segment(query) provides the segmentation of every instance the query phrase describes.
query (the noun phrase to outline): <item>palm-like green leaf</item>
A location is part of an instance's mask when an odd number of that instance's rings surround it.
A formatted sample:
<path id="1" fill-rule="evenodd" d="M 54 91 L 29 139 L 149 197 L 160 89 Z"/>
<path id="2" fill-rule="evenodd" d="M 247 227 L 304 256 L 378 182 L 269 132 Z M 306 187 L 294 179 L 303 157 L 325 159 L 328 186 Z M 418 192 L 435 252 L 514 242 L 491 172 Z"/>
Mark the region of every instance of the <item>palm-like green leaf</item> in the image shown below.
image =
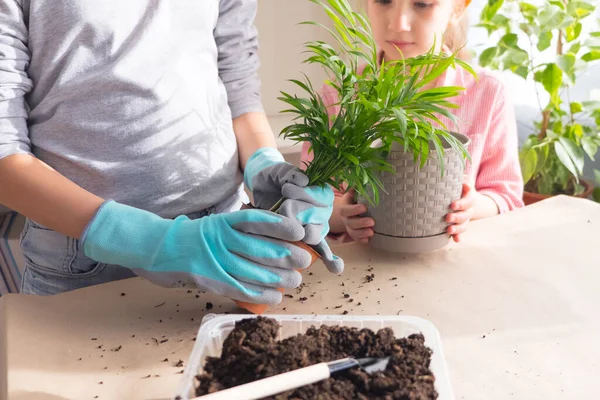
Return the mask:
<path id="1" fill-rule="evenodd" d="M 325 83 L 337 92 L 339 111 L 337 115 L 329 115 L 327 107 L 320 95 L 306 76 L 301 80 L 290 80 L 303 92 L 301 97 L 282 92 L 279 99 L 289 107 L 281 112 L 294 114 L 294 123 L 282 130 L 283 137 L 299 142 L 308 142 L 315 159 L 304 167 L 312 185 L 331 185 L 339 189 L 345 183 L 373 204 L 379 202 L 379 191 L 384 189 L 378 175 L 383 171 L 394 172 L 387 159 L 392 143 L 398 143 L 422 165 L 430 155 L 430 148 L 435 148 L 439 158 L 443 161 L 444 141 L 461 154 L 467 156 L 465 147 L 449 133 L 439 117 L 443 116 L 456 125 L 456 119 L 449 109 L 457 107 L 450 99 L 460 94 L 463 87 L 427 87 L 448 69 L 458 64 L 474 74 L 471 67 L 457 59 L 454 54 L 435 53 L 433 48 L 423 56 L 379 63 L 377 47 L 369 24 L 365 16 L 352 10 L 348 0 L 309 0 L 321 6 L 332 22 L 332 28 L 309 20 L 303 24 L 320 26 L 330 34 L 336 47 L 324 41 L 312 41 L 305 44 L 306 63 L 319 64 L 330 77 Z"/>

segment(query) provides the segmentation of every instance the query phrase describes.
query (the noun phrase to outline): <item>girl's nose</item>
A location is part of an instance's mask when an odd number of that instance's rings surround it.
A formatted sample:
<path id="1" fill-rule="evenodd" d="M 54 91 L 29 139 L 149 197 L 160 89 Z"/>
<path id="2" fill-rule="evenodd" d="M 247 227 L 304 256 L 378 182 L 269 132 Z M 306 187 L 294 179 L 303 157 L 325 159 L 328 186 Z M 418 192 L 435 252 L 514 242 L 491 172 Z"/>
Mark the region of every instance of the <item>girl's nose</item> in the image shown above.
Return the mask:
<path id="1" fill-rule="evenodd" d="M 404 4 L 395 8 L 395 10 L 391 13 L 391 17 L 389 22 L 388 29 L 398 32 L 403 32 L 411 30 L 411 18 L 410 11 L 406 9 Z M 404 3 L 409 3 L 407 2 L 401 2 Z"/>

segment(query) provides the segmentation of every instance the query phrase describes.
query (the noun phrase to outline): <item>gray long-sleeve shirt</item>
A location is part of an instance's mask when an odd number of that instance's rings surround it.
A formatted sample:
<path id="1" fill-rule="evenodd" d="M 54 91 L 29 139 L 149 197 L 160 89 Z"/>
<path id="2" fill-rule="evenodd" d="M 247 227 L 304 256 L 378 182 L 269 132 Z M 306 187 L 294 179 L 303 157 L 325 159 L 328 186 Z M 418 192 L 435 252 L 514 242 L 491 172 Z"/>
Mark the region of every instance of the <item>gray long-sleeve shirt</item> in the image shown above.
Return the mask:
<path id="1" fill-rule="evenodd" d="M 97 195 L 170 217 L 230 202 L 242 194 L 236 142 L 231 119 L 248 112 L 262 110 L 259 94 L 257 36 L 253 23 L 256 10 L 256 0 L 40 0 L 0 0 L 0 159 L 18 153 L 33 154 L 79 185 Z"/>

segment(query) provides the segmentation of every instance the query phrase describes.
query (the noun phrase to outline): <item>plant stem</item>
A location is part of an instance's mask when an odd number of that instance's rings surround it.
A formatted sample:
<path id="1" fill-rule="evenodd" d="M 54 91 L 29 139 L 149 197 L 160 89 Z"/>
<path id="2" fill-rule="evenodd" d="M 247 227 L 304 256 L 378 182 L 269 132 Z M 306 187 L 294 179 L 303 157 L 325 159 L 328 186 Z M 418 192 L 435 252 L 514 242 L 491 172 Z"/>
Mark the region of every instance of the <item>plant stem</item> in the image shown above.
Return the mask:
<path id="1" fill-rule="evenodd" d="M 528 39 L 530 46 L 530 58 L 529 56 L 530 72 L 535 74 L 535 69 L 540 66 L 534 66 L 533 59 L 534 47 L 531 35 L 526 35 Z M 536 97 L 540 111 L 543 115 L 544 111 L 541 102 L 540 95 L 537 83 L 534 78 L 534 86 L 536 94 Z M 522 10 L 521 6 L 519 6 L 521 14 L 525 21 L 525 23 L 527 22 Z M 541 139 L 544 139 L 541 135 L 537 136 Z M 543 131 L 545 134 L 545 129 Z M 534 126 L 532 129 L 533 130 Z"/>
<path id="2" fill-rule="evenodd" d="M 547 109 L 543 111 L 542 116 L 543 116 L 541 128 L 540 132 L 538 135 L 538 139 L 543 140 L 546 136 L 547 129 L 549 124 L 550 111 L 551 110 Z"/>
<path id="3" fill-rule="evenodd" d="M 279 209 L 283 203 L 285 199 L 285 198 L 282 197 L 271 207 L 269 211 L 276 213 L 280 210 Z"/>
<path id="4" fill-rule="evenodd" d="M 546 137 L 546 132 L 548 128 L 551 111 L 549 108 L 550 103 L 543 112 L 543 117 L 541 129 L 538 138 L 541 140 Z M 556 54 L 559 56 L 563 54 L 563 38 L 564 34 L 562 28 L 559 32 L 557 45 L 556 50 Z"/>
<path id="5" fill-rule="evenodd" d="M 559 33 L 557 47 L 557 55 L 562 55 L 563 53 L 563 34 L 564 36 L 563 30 L 559 30 Z"/>

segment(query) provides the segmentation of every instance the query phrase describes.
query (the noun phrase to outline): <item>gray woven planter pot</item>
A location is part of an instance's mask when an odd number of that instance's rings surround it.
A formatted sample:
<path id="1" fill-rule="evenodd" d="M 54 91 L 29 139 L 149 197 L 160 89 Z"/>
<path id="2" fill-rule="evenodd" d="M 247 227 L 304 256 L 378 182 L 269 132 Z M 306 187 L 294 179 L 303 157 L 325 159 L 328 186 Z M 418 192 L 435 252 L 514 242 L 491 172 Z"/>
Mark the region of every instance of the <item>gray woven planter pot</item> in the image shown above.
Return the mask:
<path id="1" fill-rule="evenodd" d="M 464 178 L 464 170 L 461 155 L 455 152 L 448 143 L 444 143 L 445 152 L 444 157 L 445 173 L 441 176 L 441 166 L 435 148 L 431 145 L 430 157 L 422 168 L 414 164 L 412 152 L 405 153 L 400 144 L 393 147 L 388 159 L 396 173 L 382 172 L 379 176 L 387 193 L 380 191 L 380 203 L 376 206 L 367 205 L 367 215 L 375 220 L 375 234 L 369 243 L 372 247 L 392 252 L 413 253 L 429 252 L 444 247 L 449 243 L 448 224 L 444 219 L 450 210 L 451 203 L 461 197 Z M 465 146 L 469 144 L 469 138 L 461 134 L 453 133 Z M 359 202 L 366 203 L 366 199 L 358 198 Z"/>

